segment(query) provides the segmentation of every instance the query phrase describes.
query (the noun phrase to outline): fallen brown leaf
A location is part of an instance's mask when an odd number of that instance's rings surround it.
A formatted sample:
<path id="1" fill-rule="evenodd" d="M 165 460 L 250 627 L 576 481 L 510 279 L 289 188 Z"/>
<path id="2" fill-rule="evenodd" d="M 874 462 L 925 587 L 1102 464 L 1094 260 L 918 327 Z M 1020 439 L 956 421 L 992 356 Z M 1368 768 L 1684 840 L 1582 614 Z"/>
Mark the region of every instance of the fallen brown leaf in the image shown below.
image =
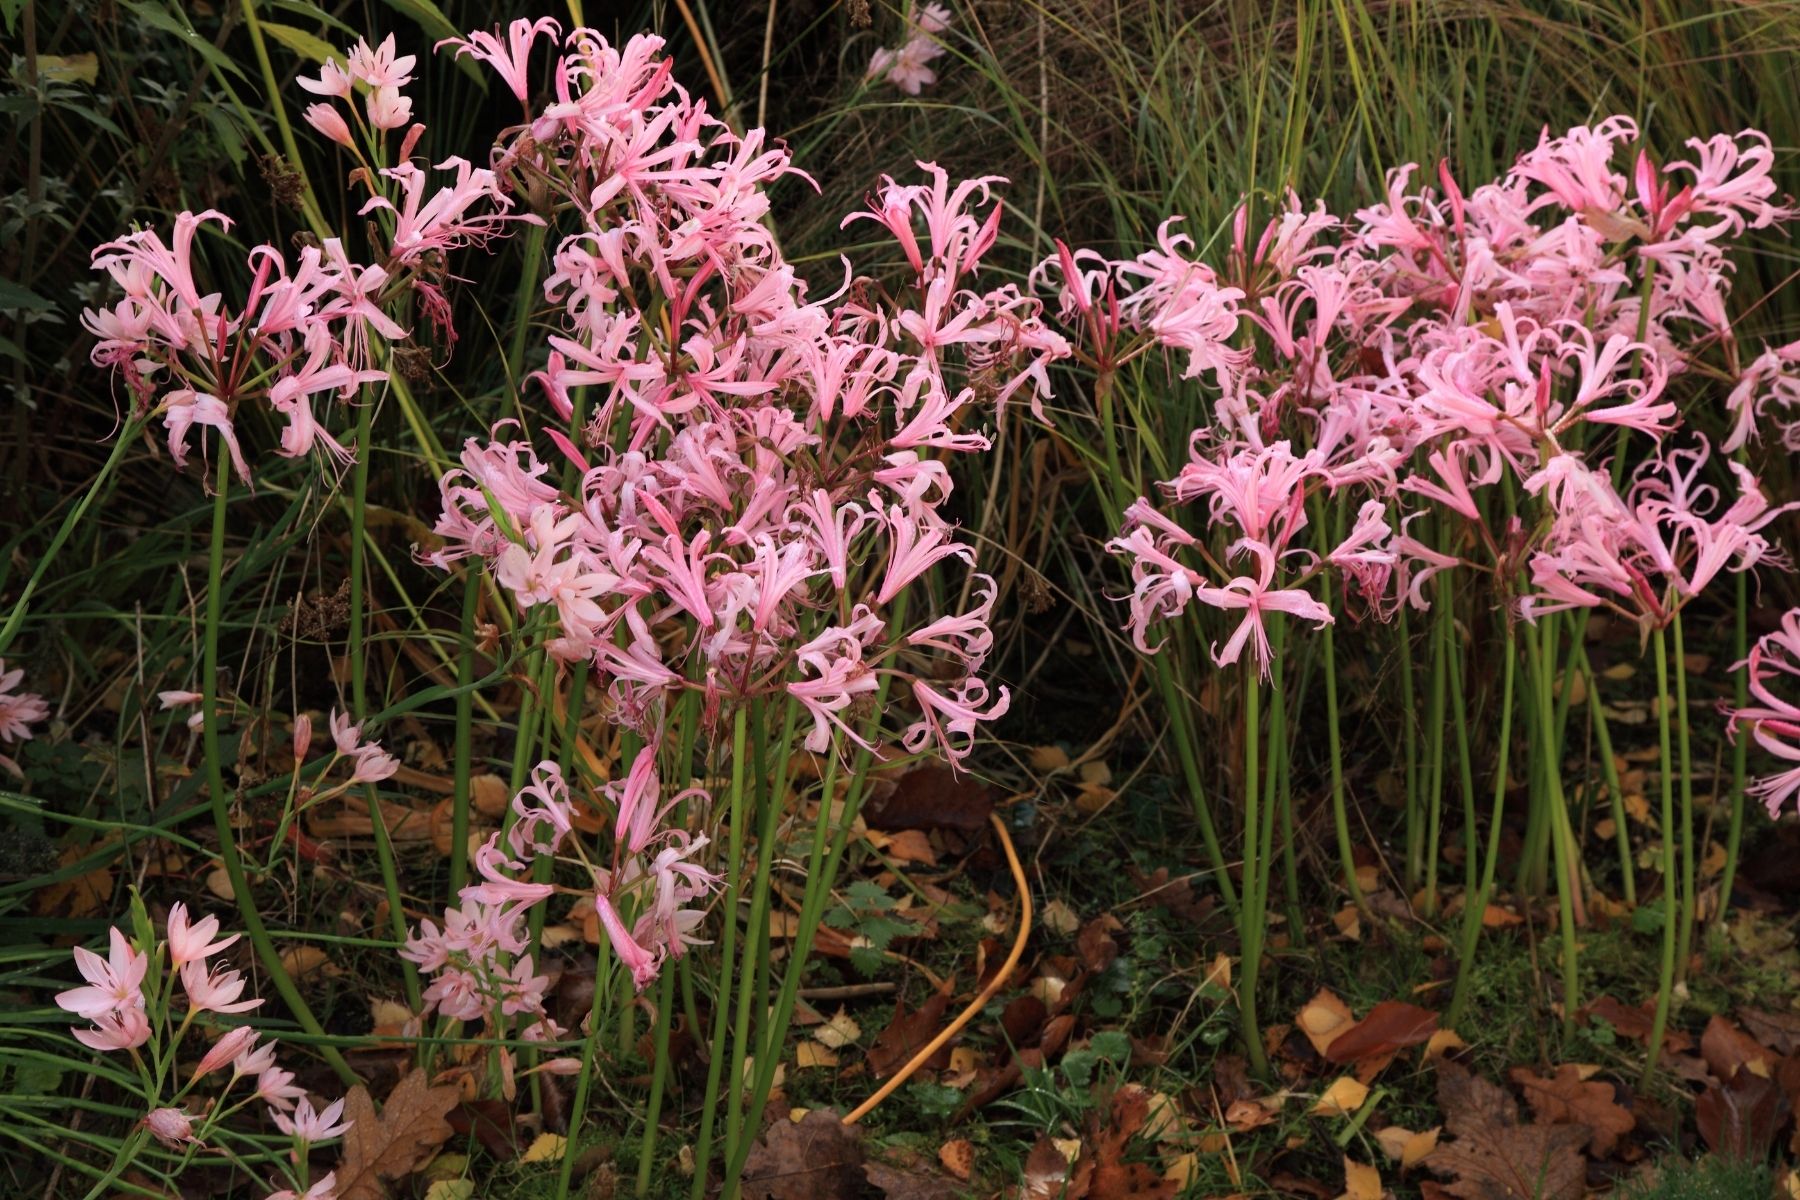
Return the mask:
<path id="1" fill-rule="evenodd" d="M 806 1112 L 800 1121 L 776 1120 L 750 1148 L 744 1166 L 744 1193 L 755 1200 L 830 1200 L 859 1195 L 865 1179 L 861 1127 L 844 1125 L 835 1114 L 817 1109 Z"/>
<path id="2" fill-rule="evenodd" d="M 1789 1100 L 1775 1080 L 1753 1072 L 1747 1065 L 1739 1067 L 1728 1082 L 1713 1082 L 1695 1103 L 1695 1123 L 1706 1146 L 1723 1157 L 1760 1162 L 1765 1159 L 1790 1110 Z"/>
<path id="3" fill-rule="evenodd" d="M 394 1087 L 378 1117 L 368 1091 L 359 1084 L 346 1094 L 344 1115 L 353 1122 L 343 1141 L 344 1157 L 336 1169 L 338 1200 L 384 1200 L 383 1179 L 398 1180 L 413 1171 L 455 1132 L 446 1116 L 462 1099 L 457 1086 L 432 1086 L 425 1071 L 415 1068 Z"/>
<path id="4" fill-rule="evenodd" d="M 1747 1068 L 1751 1073 L 1764 1078 L 1771 1077 L 1776 1055 L 1723 1016 L 1713 1015 L 1702 1034 L 1700 1050 L 1709 1070 L 1722 1082 L 1729 1082 L 1740 1068 Z"/>
<path id="5" fill-rule="evenodd" d="M 1335 1040 L 1353 1026 L 1354 1020 L 1350 1010 L 1339 997 L 1328 989 L 1323 988 L 1296 1014 L 1295 1023 L 1320 1055 L 1325 1055 Z"/>
<path id="6" fill-rule="evenodd" d="M 1342 1065 L 1390 1054 L 1400 1049 L 1428 1041 L 1438 1026 L 1438 1013 L 1405 1002 L 1389 1000 L 1380 1002 L 1363 1018 L 1350 1028 L 1340 1031 L 1321 1052 L 1328 1061 Z"/>
<path id="7" fill-rule="evenodd" d="M 943 988 L 935 992 L 916 1010 L 906 1010 L 903 998 L 897 1001 L 895 1015 L 889 1026 L 876 1037 L 868 1052 L 867 1062 L 872 1075 L 878 1079 L 886 1078 L 903 1065 L 941 1029 L 944 1014 L 950 1003 L 953 980 L 946 980 Z"/>
<path id="8" fill-rule="evenodd" d="M 1585 1126 L 1519 1125 L 1517 1105 L 1503 1089 L 1446 1060 L 1437 1066 L 1439 1099 L 1452 1140 L 1440 1143 L 1425 1161 L 1430 1172 L 1451 1179 L 1442 1191 L 1461 1200 L 1579 1200 L 1585 1193 L 1586 1164 L 1578 1149 L 1590 1136 Z"/>
<path id="9" fill-rule="evenodd" d="M 1584 1126 L 1592 1132 L 1587 1151 L 1595 1157 L 1606 1157 L 1613 1152 L 1619 1136 L 1632 1130 L 1636 1124 L 1634 1116 L 1616 1102 L 1614 1085 L 1605 1082 L 1584 1079 L 1581 1068 L 1574 1064 L 1561 1064 L 1552 1077 L 1546 1078 L 1524 1068 L 1515 1068 L 1509 1075 L 1521 1088 L 1525 1099 L 1540 1120 L 1550 1124 L 1572 1124 Z"/>

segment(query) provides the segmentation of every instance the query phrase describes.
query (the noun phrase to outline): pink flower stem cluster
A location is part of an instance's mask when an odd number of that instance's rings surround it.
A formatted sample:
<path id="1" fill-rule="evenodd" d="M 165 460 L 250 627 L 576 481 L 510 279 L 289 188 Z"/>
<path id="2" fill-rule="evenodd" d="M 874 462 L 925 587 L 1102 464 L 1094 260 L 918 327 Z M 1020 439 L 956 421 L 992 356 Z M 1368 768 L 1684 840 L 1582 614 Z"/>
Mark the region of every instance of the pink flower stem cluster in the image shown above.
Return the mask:
<path id="1" fill-rule="evenodd" d="M 1239 211 L 1222 265 L 1199 262 L 1171 220 L 1154 249 L 1124 261 L 1062 246 L 1033 276 L 1055 298 L 1081 362 L 1095 373 L 1107 462 L 1122 476 L 1110 399 L 1134 361 L 1157 355 L 1205 388 L 1213 418 L 1191 432 L 1187 464 L 1157 488 L 1174 505 L 1205 505 L 1191 524 L 1142 496 L 1122 508 L 1123 529 L 1108 547 L 1130 565 L 1129 628 L 1141 650 L 1158 652 L 1151 632 L 1185 619 L 1219 665 L 1248 661 L 1244 711 L 1254 718 L 1272 657 L 1269 625 L 1283 614 L 1325 628 L 1349 614 L 1400 620 L 1408 813 L 1408 889 L 1425 884 L 1427 908 L 1435 903 L 1436 817 L 1445 779 L 1444 680 L 1460 670 L 1461 642 L 1449 578 L 1486 579 L 1510 618 L 1524 617 L 1534 753 L 1558 744 L 1568 701 L 1555 699 L 1552 674 L 1565 646 L 1579 648 L 1586 613 L 1601 608 L 1657 637 L 1717 577 L 1779 560 L 1765 529 L 1780 512 L 1742 463 L 1728 463 L 1731 495 L 1722 497 L 1704 428 L 1729 425 L 1728 450 L 1757 438 L 1764 415 L 1793 401 L 1792 347 L 1764 352 L 1717 407 L 1704 382 L 1736 368 L 1729 302 L 1733 247 L 1750 232 L 1783 226 L 1796 212 L 1775 190 L 1769 139 L 1754 131 L 1689 142 L 1690 158 L 1658 165 L 1629 118 L 1542 137 L 1503 177 L 1468 191 L 1442 166 L 1435 187 L 1414 186 L 1415 166 L 1392 172 L 1384 198 L 1343 219 L 1291 196 L 1252 242 L 1249 205 Z M 1527 836 L 1528 862 L 1553 850 L 1564 917 L 1566 1004 L 1575 1004 L 1573 934 L 1582 895 L 1558 766 L 1550 767 Z M 1407 610 L 1427 611 L 1433 613 L 1427 763 L 1420 764 Z M 1251 780 L 1242 780 L 1247 894 L 1258 851 Z M 1628 432 L 1649 443 L 1633 468 L 1624 451 Z M 1347 886 L 1356 897 L 1348 836 L 1339 837 Z M 1335 703 L 1331 705 L 1334 780 L 1341 780 Z M 1120 476 L 1105 485 L 1114 496 L 1143 484 Z M 1216 612 L 1229 632 L 1209 639 Z M 1682 429 L 1698 409 L 1703 429 Z"/>
<path id="2" fill-rule="evenodd" d="M 1048 391 L 1047 365 L 1068 350 L 1017 286 L 984 284 L 980 264 L 998 237 L 1002 210 L 991 179 L 956 182 L 928 163 L 919 183 L 884 180 L 867 211 L 850 215 L 889 236 L 905 268 L 892 288 L 845 263 L 841 285 L 820 299 L 784 258 L 767 225 L 769 185 L 800 172 L 757 129 L 738 136 L 674 81 L 659 38 L 640 36 L 617 48 L 589 29 L 560 33 L 545 22 L 455 42 L 458 51 L 490 62 L 521 98 L 531 95 L 530 48 L 545 33 L 559 43 L 542 76 L 547 103 L 503 137 L 491 160 L 498 177 L 548 218 L 553 269 L 543 286 L 562 323 L 534 380 L 553 419 L 504 423 L 464 445 L 460 468 L 444 476 L 434 564 L 478 563 L 519 609 L 522 630 L 557 664 L 581 666 L 605 694 L 606 715 L 644 740 L 623 787 L 631 794 L 658 765 L 680 781 L 730 760 L 727 727 L 754 706 L 762 744 L 789 728 L 795 744 L 766 744 L 768 756 L 871 754 L 879 744 L 962 762 L 982 725 L 1006 712 L 1009 695 L 984 679 L 996 585 L 980 575 L 967 611 L 940 611 L 925 597 L 935 577 L 968 570 L 975 553 L 944 514 L 953 487 L 946 457 L 988 449 L 981 423 L 1024 389 L 1035 406 Z M 699 833 L 661 826 L 667 808 L 617 795 L 627 856 L 594 887 L 597 918 L 641 987 L 684 938 L 682 889 L 710 888 L 713 874 L 757 891 L 745 861 L 720 856 L 716 811 L 700 796 L 687 806 Z M 615 891 L 654 877 L 663 858 L 668 871 L 701 870 L 685 884 L 656 883 L 657 902 L 621 913 Z M 847 828 L 855 809 L 825 804 L 818 820 Z M 813 871 L 805 886 L 821 896 L 831 881 Z M 767 1077 L 776 1060 L 757 1053 L 756 1073 Z M 803 962 L 809 927 L 790 961 Z"/>
<path id="3" fill-rule="evenodd" d="M 184 903 L 172 906 L 163 939 L 155 939 L 142 905 L 133 900 L 139 935 L 135 941 L 116 927 L 109 931 L 110 951 L 105 957 L 78 946 L 72 953 L 84 983 L 56 995 L 56 1005 L 89 1024 L 72 1028 L 73 1038 L 94 1051 L 129 1054 L 146 1111 L 135 1136 L 122 1147 L 110 1176 L 115 1179 L 132 1164 L 147 1137 L 180 1154 L 172 1178 L 236 1115 L 254 1104 L 264 1105 L 269 1122 L 293 1139 L 293 1168 L 308 1200 L 333 1200 L 337 1192 L 330 1174 L 308 1188 L 308 1150 L 342 1135 L 352 1123 L 342 1120 L 342 1099 L 315 1110 L 310 1096 L 276 1060 L 277 1043 L 264 1039 L 251 1025 L 221 1023 L 217 1017 L 242 1015 L 259 1007 L 263 999 L 243 996 L 247 985 L 242 974 L 213 959 L 239 941 L 239 934 L 219 938 L 220 922 L 215 915 L 192 921 Z M 190 1032 L 212 1037 L 196 1062 L 183 1060 L 183 1049 Z M 296 1196 L 292 1189 L 274 1192 L 270 1200 Z"/>
<path id="4" fill-rule="evenodd" d="M 719 878 L 696 864 L 709 839 L 666 824 L 670 811 L 683 807 L 704 813 L 707 795 L 693 788 L 664 799 L 652 754 L 640 752 L 625 780 L 605 787 L 603 797 L 616 812 L 610 856 L 595 864 L 576 832 L 576 808 L 560 766 L 542 761 L 512 801 L 507 827 L 491 835 L 473 857 L 479 881 L 461 889 L 459 906 L 445 910 L 443 924 L 422 920 L 400 953 L 430 979 L 421 1016 L 434 1012 L 447 1022 L 481 1022 L 484 1037 L 502 1041 L 516 1024 L 525 1042 L 554 1043 L 568 1032 L 544 1010 L 550 978 L 539 972 L 527 924 L 533 910 L 560 891 L 573 893 L 595 913 L 614 956 L 640 991 L 659 974 L 666 960 L 683 956 L 698 939 L 705 901 L 718 888 Z M 580 889 L 560 888 L 535 867 L 560 858 L 588 882 Z M 501 1093 L 512 1099 L 516 1078 L 514 1055 L 504 1044 L 498 1049 Z M 533 1068 L 567 1074 L 581 1070 L 580 1058 L 558 1057 Z"/>

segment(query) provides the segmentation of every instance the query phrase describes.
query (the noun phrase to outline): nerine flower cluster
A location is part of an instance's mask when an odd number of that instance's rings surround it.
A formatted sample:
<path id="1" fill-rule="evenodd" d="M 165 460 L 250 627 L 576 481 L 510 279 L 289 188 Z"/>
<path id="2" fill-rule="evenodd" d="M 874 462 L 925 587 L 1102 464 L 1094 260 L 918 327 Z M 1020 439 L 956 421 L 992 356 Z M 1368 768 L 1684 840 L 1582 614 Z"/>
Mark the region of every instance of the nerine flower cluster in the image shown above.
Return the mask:
<path id="1" fill-rule="evenodd" d="M 351 176 L 368 192 L 358 214 L 370 218 L 380 243 L 377 261 L 359 261 L 337 237 L 313 238 L 290 257 L 273 244 L 257 244 L 244 258 L 249 278 L 240 295 L 210 289 L 199 243 L 208 225 L 227 232 L 232 220 L 218 210 L 179 213 L 167 241 L 157 229 L 139 230 L 96 248 L 92 259 L 124 295 L 109 307 L 84 312 L 83 325 L 97 338 L 91 359 L 121 376 L 139 413 L 160 417 L 173 463 L 183 467 L 195 440 L 210 429 L 244 483 L 252 473 L 237 432 L 247 407 L 263 406 L 282 424 L 278 454 L 302 458 L 317 450 L 332 467 L 352 461 L 343 411 L 363 387 L 386 380 L 388 355 L 413 344 L 421 321 L 433 325 L 446 340 L 454 341 L 444 289 L 446 251 L 483 242 L 530 214 L 509 214 L 513 201 L 498 185 L 494 172 L 453 156 L 430 171 L 411 160 L 424 125 L 408 125 L 412 105 L 402 90 L 411 82 L 415 56 L 396 54 L 392 36 L 373 49 L 359 41 L 344 67 L 330 59 L 317 79 L 301 79 L 301 85 L 326 98 L 306 110 L 309 124 L 355 153 L 363 165 Z M 392 167 L 375 168 L 372 162 L 389 161 L 388 133 L 405 127 Z"/>
<path id="2" fill-rule="evenodd" d="M 1345 219 L 1290 197 L 1252 242 L 1246 206 L 1219 267 L 1199 261 L 1173 221 L 1162 228 L 1157 248 L 1125 261 L 1065 248 L 1037 269 L 1096 372 L 1117 373 L 1141 356 L 1173 354 L 1186 377 L 1210 385 L 1214 420 L 1194 431 L 1189 461 L 1160 488 L 1169 503 L 1204 505 L 1204 520 L 1190 525 L 1146 496 L 1131 506 L 1111 549 L 1131 564 L 1130 630 L 1146 651 L 1157 629 L 1197 604 L 1223 612 L 1230 631 L 1212 652 L 1221 665 L 1245 659 L 1268 671 L 1267 613 L 1323 625 L 1342 613 L 1322 600 L 1321 576 L 1377 617 L 1431 604 L 1430 581 L 1441 571 L 1488 573 L 1526 619 L 1568 609 L 1609 609 L 1648 631 L 1661 627 L 1721 575 L 1781 561 L 1766 529 L 1778 513 L 1747 466 L 1723 457 L 1775 431 L 1793 442 L 1800 344 L 1764 350 L 1741 372 L 1729 314 L 1734 247 L 1750 233 L 1784 226 L 1796 211 L 1775 189 L 1769 140 L 1755 131 L 1690 141 L 1686 158 L 1658 165 L 1628 118 L 1543 137 L 1504 177 L 1467 191 L 1441 166 L 1436 187 L 1417 187 L 1411 165 L 1390 174 L 1385 197 Z M 1720 451 L 1684 422 L 1684 404 L 1720 401 L 1682 381 L 1723 372 L 1732 381 L 1711 424 L 1728 430 Z M 1768 714 L 1756 720 L 1765 745 L 1790 733 Z"/>
<path id="3" fill-rule="evenodd" d="M 1039 304 L 1010 285 L 984 289 L 975 283 L 981 258 L 996 240 L 1001 210 L 987 179 L 954 184 L 928 164 L 923 184 L 883 183 L 870 211 L 851 215 L 889 233 L 906 265 L 906 285 L 891 294 L 846 264 L 842 283 L 829 298 L 813 299 L 767 228 L 767 186 L 795 171 L 785 151 L 764 145 L 760 130 L 737 136 L 673 81 L 656 37 L 638 36 L 620 50 L 579 29 L 553 64 L 554 102 L 496 154 L 504 171 L 553 196 L 556 223 L 575 226 L 558 243 L 544 295 L 561 310 L 547 365 L 536 377 L 564 429 L 544 428 L 564 462 L 541 460 L 527 429 L 504 426 L 464 447 L 461 467 L 444 478 L 438 566 L 480 558 L 524 612 L 553 616 L 557 656 L 590 663 L 609 688 L 617 716 L 656 743 L 662 715 L 682 692 L 699 691 L 708 715 L 757 695 L 792 696 L 811 718 L 806 747 L 823 752 L 835 735 L 866 744 L 852 710 L 886 675 L 902 683 L 914 717 L 900 737 L 910 751 L 935 746 L 954 761 L 967 753 L 976 723 L 1003 713 L 1008 697 L 982 679 L 994 583 L 978 576 L 976 605 L 963 613 L 901 612 L 896 603 L 935 565 L 974 558 L 943 511 L 953 487 L 943 454 L 985 449 L 982 420 L 1016 393 L 1047 391 L 1046 365 L 1066 348 L 1039 320 Z"/>

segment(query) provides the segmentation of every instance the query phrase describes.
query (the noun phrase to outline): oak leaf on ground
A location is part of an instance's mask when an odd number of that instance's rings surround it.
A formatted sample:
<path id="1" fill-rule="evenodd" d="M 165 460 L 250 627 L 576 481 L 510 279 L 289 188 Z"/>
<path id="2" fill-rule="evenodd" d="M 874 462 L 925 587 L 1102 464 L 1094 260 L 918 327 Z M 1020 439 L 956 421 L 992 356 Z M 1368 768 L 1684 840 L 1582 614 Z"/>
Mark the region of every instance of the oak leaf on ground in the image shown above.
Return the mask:
<path id="1" fill-rule="evenodd" d="M 1539 1120 L 1551 1124 L 1568 1124 L 1584 1126 L 1592 1132 L 1587 1151 L 1595 1157 L 1607 1157 L 1615 1149 L 1618 1137 L 1631 1131 L 1636 1125 L 1635 1116 L 1616 1102 L 1614 1084 L 1584 1078 L 1581 1066 L 1574 1064 L 1560 1064 L 1552 1076 L 1545 1077 L 1525 1068 L 1514 1068 L 1510 1074 Z"/>
<path id="2" fill-rule="evenodd" d="M 382 1180 L 400 1180 L 424 1163 L 454 1132 L 446 1115 L 462 1101 L 459 1088 L 448 1085 L 432 1086 L 425 1071 L 416 1068 L 397 1083 L 377 1116 L 370 1093 L 360 1085 L 353 1087 L 345 1097 L 344 1116 L 352 1121 L 343 1143 L 344 1158 L 336 1168 L 338 1200 L 384 1200 L 385 1190 Z"/>
<path id="3" fill-rule="evenodd" d="M 800 1121 L 779 1118 L 749 1150 L 744 1168 L 744 1192 L 754 1200 L 835 1200 L 860 1194 L 865 1177 L 861 1128 L 844 1125 L 836 1114 L 817 1109 L 806 1112 Z"/>
<path id="4" fill-rule="evenodd" d="M 1450 1140 L 1441 1141 L 1424 1163 L 1431 1172 L 1450 1180 L 1441 1191 L 1460 1200 L 1520 1200 L 1521 1196 L 1543 1200 L 1580 1200 L 1585 1191 L 1586 1162 L 1578 1150 L 1591 1136 L 1585 1126 L 1534 1124 L 1520 1124 L 1517 1103 L 1501 1087 L 1478 1077 L 1454 1062 L 1444 1061 L 1437 1066 L 1439 1099 Z"/>

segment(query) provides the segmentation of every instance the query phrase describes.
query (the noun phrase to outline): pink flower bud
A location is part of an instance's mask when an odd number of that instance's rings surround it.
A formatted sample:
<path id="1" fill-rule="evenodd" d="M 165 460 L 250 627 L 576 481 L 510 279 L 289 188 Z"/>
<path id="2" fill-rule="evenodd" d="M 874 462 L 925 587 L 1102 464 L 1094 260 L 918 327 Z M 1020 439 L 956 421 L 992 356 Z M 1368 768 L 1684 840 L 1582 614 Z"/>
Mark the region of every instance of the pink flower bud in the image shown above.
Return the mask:
<path id="1" fill-rule="evenodd" d="M 310 105 L 304 112 L 305 119 L 315 130 L 331 140 L 346 148 L 354 149 L 355 145 L 352 133 L 342 114 L 331 104 L 322 102 Z"/>
<path id="2" fill-rule="evenodd" d="M 212 1046 L 195 1069 L 193 1079 L 198 1079 L 231 1063 L 243 1053 L 258 1035 L 250 1026 L 239 1026 L 229 1031 Z"/>
<path id="3" fill-rule="evenodd" d="M 160 1108 L 150 1112 L 143 1120 L 145 1126 L 165 1147 L 176 1148 L 194 1142 L 191 1118 L 183 1111 L 176 1108 Z"/>
<path id="4" fill-rule="evenodd" d="M 297 765 L 306 757 L 312 737 L 312 722 L 309 714 L 300 714 L 295 718 L 293 736 L 293 752 Z"/>

